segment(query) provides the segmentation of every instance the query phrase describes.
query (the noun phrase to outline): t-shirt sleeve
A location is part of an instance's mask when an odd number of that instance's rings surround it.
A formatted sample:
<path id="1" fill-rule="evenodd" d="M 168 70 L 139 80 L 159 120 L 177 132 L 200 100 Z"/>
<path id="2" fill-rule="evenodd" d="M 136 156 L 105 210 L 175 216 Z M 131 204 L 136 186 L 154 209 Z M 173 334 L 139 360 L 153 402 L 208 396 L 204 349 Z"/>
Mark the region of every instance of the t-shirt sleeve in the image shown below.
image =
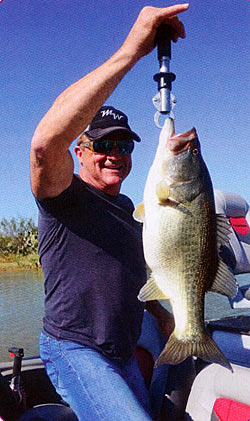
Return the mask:
<path id="1" fill-rule="evenodd" d="M 75 175 L 72 180 L 71 185 L 65 190 L 57 196 L 53 198 L 41 199 L 35 198 L 36 203 L 41 214 L 42 215 L 44 216 L 49 213 L 49 214 L 53 214 L 58 212 L 63 207 L 64 209 L 68 207 L 71 207 L 74 200 L 75 180 Z"/>

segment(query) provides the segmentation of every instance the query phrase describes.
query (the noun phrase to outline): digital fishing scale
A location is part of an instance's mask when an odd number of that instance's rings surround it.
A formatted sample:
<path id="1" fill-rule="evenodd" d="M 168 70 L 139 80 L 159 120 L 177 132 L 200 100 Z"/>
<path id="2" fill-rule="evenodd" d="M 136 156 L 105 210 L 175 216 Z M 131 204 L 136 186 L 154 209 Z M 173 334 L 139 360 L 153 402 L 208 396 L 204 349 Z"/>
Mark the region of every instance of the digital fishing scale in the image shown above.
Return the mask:
<path id="1" fill-rule="evenodd" d="M 171 28 L 169 25 L 161 24 L 157 30 L 156 36 L 157 52 L 158 59 L 160 68 L 159 73 L 156 73 L 153 78 L 157 82 L 158 86 L 158 93 L 154 96 L 152 100 L 154 105 L 157 110 L 155 114 L 154 119 L 156 126 L 160 128 L 162 127 L 159 122 L 160 115 L 164 115 L 167 117 L 174 119 L 173 109 L 175 105 L 176 100 L 173 94 L 171 93 L 172 89 L 172 83 L 176 77 L 174 73 L 170 72 L 171 50 Z"/>

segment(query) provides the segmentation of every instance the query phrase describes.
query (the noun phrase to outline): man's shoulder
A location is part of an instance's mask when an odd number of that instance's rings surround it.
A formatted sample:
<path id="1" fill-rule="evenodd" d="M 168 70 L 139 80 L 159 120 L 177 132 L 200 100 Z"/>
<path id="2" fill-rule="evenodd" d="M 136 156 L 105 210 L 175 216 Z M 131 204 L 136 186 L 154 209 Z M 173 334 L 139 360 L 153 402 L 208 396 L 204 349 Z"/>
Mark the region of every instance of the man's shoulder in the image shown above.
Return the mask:
<path id="1" fill-rule="evenodd" d="M 134 205 L 132 201 L 127 195 L 120 193 L 118 197 L 118 201 L 120 206 L 126 210 L 131 213 L 134 211 Z"/>
<path id="2" fill-rule="evenodd" d="M 67 202 L 72 204 L 72 202 L 77 195 L 78 190 L 84 191 L 85 187 L 84 185 L 76 174 L 73 174 L 72 182 L 71 183 L 67 189 L 66 189 L 57 196 L 52 198 L 48 198 L 40 199 L 35 197 L 35 200 L 40 211 L 45 210 L 49 211 L 50 210 L 56 210 L 57 208 L 62 210 L 67 206 Z"/>

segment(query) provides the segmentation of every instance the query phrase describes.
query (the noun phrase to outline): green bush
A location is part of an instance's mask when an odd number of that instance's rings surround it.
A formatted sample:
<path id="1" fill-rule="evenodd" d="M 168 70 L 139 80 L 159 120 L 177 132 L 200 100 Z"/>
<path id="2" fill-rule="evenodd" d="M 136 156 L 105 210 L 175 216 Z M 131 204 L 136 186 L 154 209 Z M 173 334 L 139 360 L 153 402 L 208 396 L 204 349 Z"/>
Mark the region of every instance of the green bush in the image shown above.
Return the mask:
<path id="1" fill-rule="evenodd" d="M 18 218 L 12 218 L 8 220 L 4 218 L 0 222 L 0 256 L 5 257 L 10 255 L 25 256 L 34 253 L 38 253 L 38 236 L 37 227 L 32 219 Z"/>

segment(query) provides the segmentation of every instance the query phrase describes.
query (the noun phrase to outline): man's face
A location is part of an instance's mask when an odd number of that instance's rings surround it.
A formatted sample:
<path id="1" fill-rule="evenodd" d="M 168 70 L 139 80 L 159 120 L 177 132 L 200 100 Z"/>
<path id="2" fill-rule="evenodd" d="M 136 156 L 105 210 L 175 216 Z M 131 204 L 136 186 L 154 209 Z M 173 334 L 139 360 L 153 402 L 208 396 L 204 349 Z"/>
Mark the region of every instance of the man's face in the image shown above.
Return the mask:
<path id="1" fill-rule="evenodd" d="M 83 180 L 104 192 L 111 195 L 116 195 L 119 193 L 122 181 L 127 177 L 131 169 L 131 154 L 128 155 L 120 154 L 116 145 L 109 154 L 103 154 L 94 152 L 86 147 L 75 146 L 75 151 L 81 166 L 80 171 L 80 175 Z M 128 135 L 122 132 L 113 132 L 104 138 L 112 141 L 123 140 L 129 141 Z M 84 141 L 89 139 L 84 138 Z"/>

